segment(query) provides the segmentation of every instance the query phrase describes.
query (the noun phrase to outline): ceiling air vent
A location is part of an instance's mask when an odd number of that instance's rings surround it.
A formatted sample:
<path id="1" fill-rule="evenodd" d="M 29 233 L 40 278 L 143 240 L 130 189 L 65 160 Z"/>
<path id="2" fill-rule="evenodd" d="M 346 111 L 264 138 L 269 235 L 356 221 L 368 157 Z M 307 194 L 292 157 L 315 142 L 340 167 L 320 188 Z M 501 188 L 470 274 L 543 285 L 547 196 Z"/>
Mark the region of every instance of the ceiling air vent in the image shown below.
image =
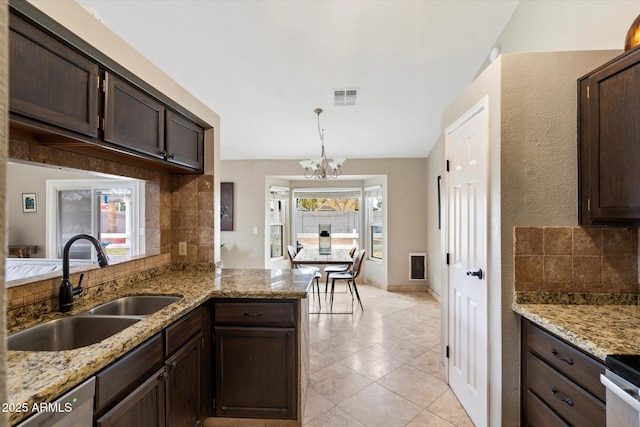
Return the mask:
<path id="1" fill-rule="evenodd" d="M 358 96 L 358 89 L 335 89 L 334 92 L 334 106 L 351 106 L 356 105 Z"/>

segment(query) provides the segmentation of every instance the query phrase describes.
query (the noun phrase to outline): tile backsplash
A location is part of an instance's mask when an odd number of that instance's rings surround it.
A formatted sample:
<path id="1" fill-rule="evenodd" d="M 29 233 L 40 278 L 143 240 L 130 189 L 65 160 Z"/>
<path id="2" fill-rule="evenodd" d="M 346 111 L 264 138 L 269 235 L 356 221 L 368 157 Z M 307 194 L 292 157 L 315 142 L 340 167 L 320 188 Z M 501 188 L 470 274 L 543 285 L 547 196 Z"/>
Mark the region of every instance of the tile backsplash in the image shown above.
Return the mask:
<path id="1" fill-rule="evenodd" d="M 522 292 L 602 294 L 612 294 L 638 296 L 638 229 L 618 227 L 569 227 L 514 227 L 514 280 L 516 293 Z"/>

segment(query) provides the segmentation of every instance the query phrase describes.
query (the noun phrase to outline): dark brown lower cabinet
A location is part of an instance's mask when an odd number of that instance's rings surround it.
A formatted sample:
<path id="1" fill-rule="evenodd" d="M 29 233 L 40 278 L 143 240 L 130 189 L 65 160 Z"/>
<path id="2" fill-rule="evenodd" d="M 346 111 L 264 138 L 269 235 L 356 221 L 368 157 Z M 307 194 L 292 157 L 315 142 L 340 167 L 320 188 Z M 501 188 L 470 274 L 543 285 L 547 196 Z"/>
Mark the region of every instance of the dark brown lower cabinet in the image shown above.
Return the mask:
<path id="1" fill-rule="evenodd" d="M 165 369 L 163 368 L 157 371 L 142 384 L 122 400 L 114 407 L 96 421 L 96 427 L 165 427 L 165 380 L 164 382 Z"/>
<path id="2" fill-rule="evenodd" d="M 216 354 L 216 415 L 234 417 L 296 419 L 296 341 L 294 328 L 228 327 L 219 327 L 214 327 Z"/>
<path id="3" fill-rule="evenodd" d="M 166 386 L 166 418 L 168 426 L 183 427 L 193 427 L 201 424 L 203 412 L 201 407 L 203 386 L 202 363 L 201 351 L 202 347 L 202 334 L 199 333 L 187 343 L 170 358 L 166 362 L 167 375 Z"/>
<path id="4" fill-rule="evenodd" d="M 226 417 L 272 419 L 297 419 L 298 394 L 297 300 L 230 299 L 214 301 L 213 308 L 214 355 L 215 409 L 215 416 Z"/>
<path id="5" fill-rule="evenodd" d="M 599 361 L 527 320 L 522 320 L 522 425 L 534 427 L 557 426 L 603 427 L 606 423 L 605 390 L 599 379 L 600 374 L 604 372 L 604 365 Z"/>
<path id="6" fill-rule="evenodd" d="M 180 319 L 97 374 L 95 406 L 96 427 L 157 427 L 161 426 L 174 427 L 195 427 L 202 424 L 206 416 L 205 405 L 209 386 L 209 369 L 205 359 L 208 354 L 208 344 L 204 337 L 209 336 L 209 319 L 205 307 L 200 307 Z"/>

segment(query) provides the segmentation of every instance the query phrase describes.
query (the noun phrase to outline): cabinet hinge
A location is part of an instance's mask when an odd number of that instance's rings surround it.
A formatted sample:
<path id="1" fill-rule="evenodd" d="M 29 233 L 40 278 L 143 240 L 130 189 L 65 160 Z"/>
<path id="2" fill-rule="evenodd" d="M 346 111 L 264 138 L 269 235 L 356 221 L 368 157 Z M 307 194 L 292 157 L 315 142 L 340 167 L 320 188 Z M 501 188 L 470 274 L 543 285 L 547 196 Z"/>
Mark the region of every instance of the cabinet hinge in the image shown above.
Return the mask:
<path id="1" fill-rule="evenodd" d="M 587 201 L 587 210 L 589 211 L 591 210 L 590 201 L 590 197 Z"/>
<path id="2" fill-rule="evenodd" d="M 205 341 L 204 337 L 202 338 L 201 339 L 201 348 L 203 348 L 204 350 L 205 346 Z"/>
<path id="3" fill-rule="evenodd" d="M 445 354 L 446 358 L 449 358 L 449 348 L 448 344 L 445 348 Z"/>
<path id="4" fill-rule="evenodd" d="M 99 122 L 99 127 L 103 132 L 105 129 L 105 119 L 100 117 L 98 118 Z"/>
<path id="5" fill-rule="evenodd" d="M 587 86 L 586 89 L 586 96 L 588 100 L 590 97 L 590 86 Z"/>
<path id="6" fill-rule="evenodd" d="M 446 172 L 449 172 L 450 170 L 450 161 L 448 160 L 446 160 Z"/>
<path id="7" fill-rule="evenodd" d="M 450 263 L 450 254 L 448 253 L 446 253 L 446 264 L 449 265 Z"/>
<path id="8" fill-rule="evenodd" d="M 100 87 L 101 79 L 100 80 L 100 75 L 98 75 L 100 74 L 96 75 L 96 83 L 97 85 L 96 87 L 99 91 Z"/>
<path id="9" fill-rule="evenodd" d="M 106 81 L 104 78 L 102 81 L 102 88 L 101 88 L 103 93 L 106 93 Z"/>

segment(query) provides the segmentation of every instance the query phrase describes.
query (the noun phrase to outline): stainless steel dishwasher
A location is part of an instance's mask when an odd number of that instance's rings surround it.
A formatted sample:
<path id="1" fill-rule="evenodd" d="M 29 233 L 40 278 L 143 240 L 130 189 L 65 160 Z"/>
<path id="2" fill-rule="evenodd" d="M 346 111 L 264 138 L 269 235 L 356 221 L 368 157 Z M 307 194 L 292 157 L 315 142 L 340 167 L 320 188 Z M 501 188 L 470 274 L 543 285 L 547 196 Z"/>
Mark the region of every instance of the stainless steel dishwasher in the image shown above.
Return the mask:
<path id="1" fill-rule="evenodd" d="M 95 377 L 92 377 L 60 397 L 53 402 L 45 404 L 41 407 L 32 409 L 38 409 L 37 413 L 18 425 L 20 427 L 91 427 L 93 424 L 93 413 L 95 390 Z"/>
<path id="2" fill-rule="evenodd" d="M 605 374 L 601 375 L 601 383 L 606 387 L 606 423 L 607 427 L 640 427 L 640 356 L 636 355 L 610 355 L 605 358 L 605 363 L 607 367 Z"/>

